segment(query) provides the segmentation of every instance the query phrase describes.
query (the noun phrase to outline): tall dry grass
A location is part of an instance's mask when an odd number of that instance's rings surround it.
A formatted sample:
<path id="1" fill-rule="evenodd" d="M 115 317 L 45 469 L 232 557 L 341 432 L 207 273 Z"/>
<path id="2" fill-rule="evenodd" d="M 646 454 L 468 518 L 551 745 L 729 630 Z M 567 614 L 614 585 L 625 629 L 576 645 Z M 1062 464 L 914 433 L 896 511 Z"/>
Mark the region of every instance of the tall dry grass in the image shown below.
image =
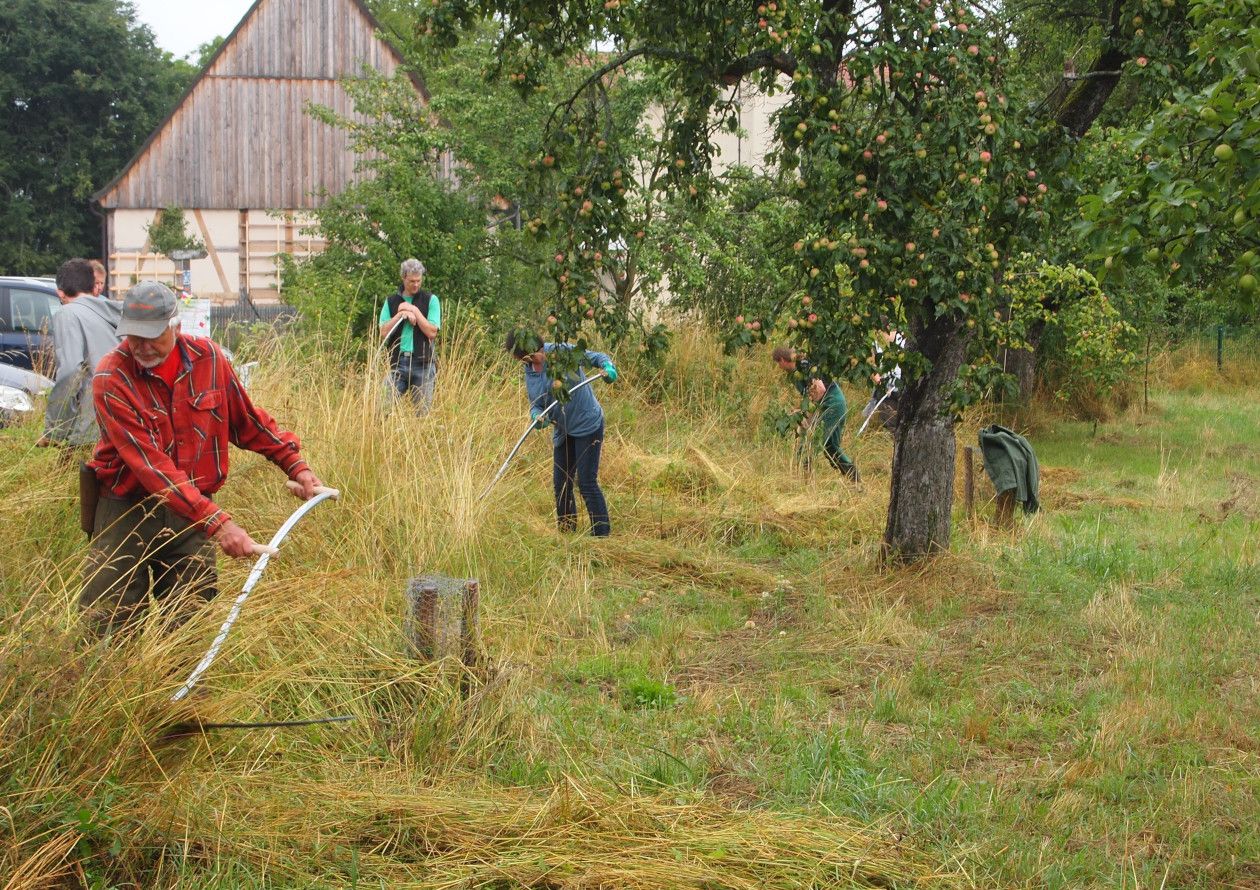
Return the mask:
<path id="1" fill-rule="evenodd" d="M 702 793 L 683 796 L 620 787 L 573 760 L 549 788 L 513 788 L 486 779 L 487 764 L 506 751 L 521 757 L 552 742 L 528 704 L 543 662 L 576 634 L 591 634 L 596 577 L 644 587 L 717 579 L 751 588 L 773 582 L 765 570 L 732 556 L 727 546 L 768 532 L 821 542 L 841 528 L 873 541 L 883 513 L 881 483 L 859 493 L 820 469 L 803 482 L 785 447 L 763 443 L 759 418 L 781 383 L 765 355 L 731 361 L 699 334 L 686 334 L 659 379 L 634 374 L 599 393 L 610 414 L 603 478 L 612 508 L 615 536 L 606 542 L 558 534 L 551 514 L 549 441 L 536 434 L 507 475 L 485 500 L 478 497 L 527 420 L 519 369 L 506 356 L 487 357 L 471 339 L 448 342 L 433 411 L 425 418 L 387 403 L 382 362 L 353 362 L 348 349 L 275 342 L 265 349 L 251 389 L 257 402 L 302 436 L 306 455 L 321 478 L 344 491 L 340 502 L 316 508 L 294 531 L 262 580 L 197 697 L 177 705 L 168 699 L 216 630 L 250 566 L 221 563 L 221 597 L 173 634 L 150 622 L 123 643 L 85 640 L 74 607 L 85 546 L 74 528 L 73 480 L 50 453 L 32 448 L 34 428 L 12 430 L 0 440 L 0 536 L 9 551 L 0 571 L 0 872 L 6 889 L 58 886 L 349 886 L 360 880 L 393 887 L 820 887 L 916 885 L 950 879 L 924 857 L 884 832 L 820 813 L 742 812 Z M 421 571 L 482 579 L 487 671 L 467 679 L 457 665 L 410 660 L 402 642 L 403 585 Z M 279 473 L 254 456 L 237 454 L 222 503 L 255 538 L 265 541 L 293 508 Z M 350 725 L 198 735 L 161 745 L 162 730 L 173 722 L 300 718 L 332 714 L 353 715 Z M 877 480 L 885 448 L 870 438 L 852 449 Z"/>

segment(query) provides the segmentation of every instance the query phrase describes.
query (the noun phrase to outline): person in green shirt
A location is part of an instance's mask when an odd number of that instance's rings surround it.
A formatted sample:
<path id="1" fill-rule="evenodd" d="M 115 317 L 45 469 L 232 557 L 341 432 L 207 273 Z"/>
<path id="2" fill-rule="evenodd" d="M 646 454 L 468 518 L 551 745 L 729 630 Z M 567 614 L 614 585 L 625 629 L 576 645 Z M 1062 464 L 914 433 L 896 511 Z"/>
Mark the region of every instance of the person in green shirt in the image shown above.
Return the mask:
<path id="1" fill-rule="evenodd" d="M 392 382 L 397 395 L 409 397 L 423 414 L 428 411 L 432 402 L 437 368 L 435 343 L 441 324 L 441 306 L 438 296 L 422 288 L 426 268 L 418 259 L 408 258 L 400 266 L 401 284 L 398 292 L 385 301 L 379 317 L 380 332 L 390 352 Z"/>
<path id="2" fill-rule="evenodd" d="M 847 401 L 838 383 L 815 370 L 807 358 L 789 347 L 780 346 L 775 348 L 772 354 L 775 363 L 783 370 L 791 375 L 791 382 L 801 395 L 820 404 L 823 433 L 823 450 L 830 464 L 853 482 L 860 482 L 860 475 L 855 464 L 842 450 L 842 435 L 847 413 Z"/>

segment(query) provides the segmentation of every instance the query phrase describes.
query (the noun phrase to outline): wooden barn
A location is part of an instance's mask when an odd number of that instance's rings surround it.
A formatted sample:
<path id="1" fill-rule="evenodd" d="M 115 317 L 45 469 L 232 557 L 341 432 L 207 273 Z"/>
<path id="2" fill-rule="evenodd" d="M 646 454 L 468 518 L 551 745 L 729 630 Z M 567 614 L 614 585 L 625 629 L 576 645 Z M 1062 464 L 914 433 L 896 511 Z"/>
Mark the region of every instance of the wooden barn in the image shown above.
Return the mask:
<path id="1" fill-rule="evenodd" d="M 324 191 L 336 194 L 360 176 L 347 133 L 314 119 L 307 110 L 311 103 L 331 108 L 341 117 L 355 117 L 353 103 L 338 81 L 369 68 L 391 76 L 403 66 L 402 56 L 377 34 L 381 28 L 361 0 L 257 0 L 167 118 L 154 131 L 119 176 L 94 196 L 103 215 L 103 251 L 115 294 L 141 279 L 175 280 L 175 263 L 151 249 L 146 230 L 164 206 L 183 208 L 189 233 L 205 243 L 209 255 L 191 264 L 191 289 L 196 295 L 225 301 L 247 293 L 252 299 L 274 299 L 279 293 L 277 254 L 302 257 L 323 249 L 323 243 L 301 232 Z M 428 94 L 418 76 L 410 77 L 421 101 L 427 104 Z"/>

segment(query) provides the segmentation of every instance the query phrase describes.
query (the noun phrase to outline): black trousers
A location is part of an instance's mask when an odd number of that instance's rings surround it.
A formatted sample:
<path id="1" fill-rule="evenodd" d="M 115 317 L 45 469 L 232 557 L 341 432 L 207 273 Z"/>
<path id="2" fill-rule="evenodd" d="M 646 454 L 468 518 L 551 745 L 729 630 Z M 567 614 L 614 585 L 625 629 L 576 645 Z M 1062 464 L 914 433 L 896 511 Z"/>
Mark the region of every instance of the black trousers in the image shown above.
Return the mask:
<path id="1" fill-rule="evenodd" d="M 604 429 L 602 422 L 597 430 L 586 436 L 566 436 L 553 446 L 553 482 L 555 494 L 558 524 L 561 531 L 575 531 L 577 526 L 577 511 L 574 489 L 575 483 L 583 499 L 592 524 L 591 534 L 600 537 L 610 535 L 610 524 L 605 497 L 598 483 L 598 474 Z"/>

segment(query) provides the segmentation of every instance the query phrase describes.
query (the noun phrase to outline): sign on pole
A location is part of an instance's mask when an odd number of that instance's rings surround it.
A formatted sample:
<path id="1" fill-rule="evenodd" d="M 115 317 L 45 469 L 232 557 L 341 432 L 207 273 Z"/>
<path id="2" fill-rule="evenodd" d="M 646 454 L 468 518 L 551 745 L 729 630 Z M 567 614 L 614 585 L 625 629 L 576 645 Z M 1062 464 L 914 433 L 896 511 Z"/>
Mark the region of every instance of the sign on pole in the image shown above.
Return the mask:
<path id="1" fill-rule="evenodd" d="M 197 298 L 185 290 L 179 294 L 180 305 L 179 314 L 183 333 L 200 337 L 211 337 L 210 323 L 211 309 L 211 299 Z"/>

